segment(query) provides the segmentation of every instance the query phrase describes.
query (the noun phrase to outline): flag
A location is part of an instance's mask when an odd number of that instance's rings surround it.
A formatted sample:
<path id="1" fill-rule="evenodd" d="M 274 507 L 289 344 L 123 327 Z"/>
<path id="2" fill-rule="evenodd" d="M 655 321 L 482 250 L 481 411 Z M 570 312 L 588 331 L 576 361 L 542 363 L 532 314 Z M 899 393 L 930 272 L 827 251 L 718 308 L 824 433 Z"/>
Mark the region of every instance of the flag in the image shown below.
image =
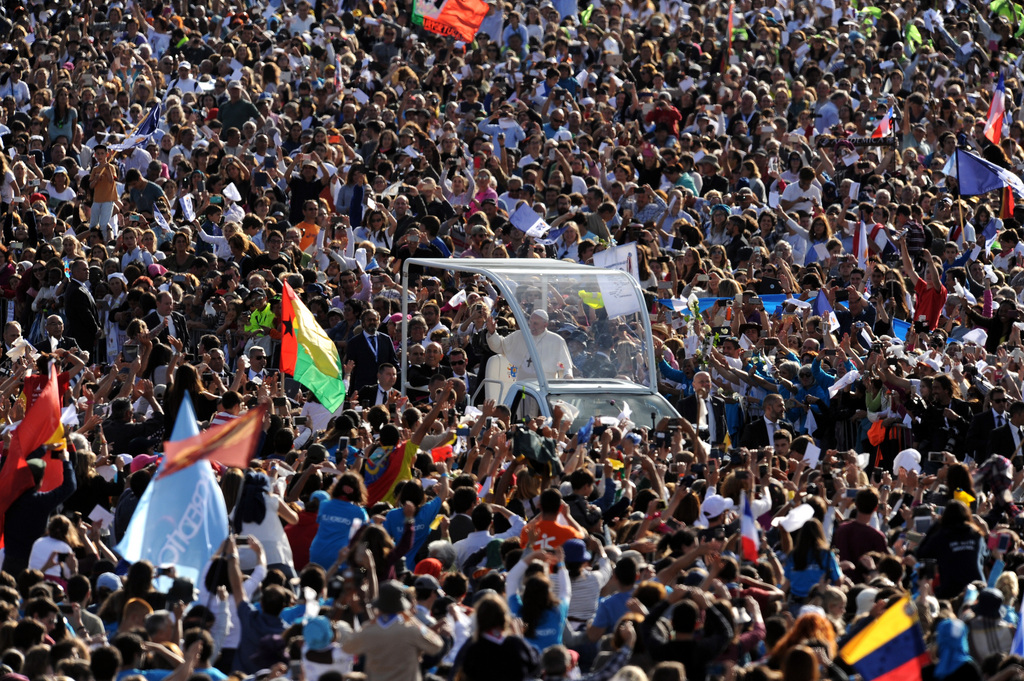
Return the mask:
<path id="1" fill-rule="evenodd" d="M 874 243 L 880 252 L 884 252 L 889 243 L 889 239 L 884 226 L 880 223 L 875 223 L 871 228 L 867 238 Z"/>
<path id="2" fill-rule="evenodd" d="M 426 30 L 469 43 L 473 41 L 480 26 L 489 11 L 489 7 L 484 0 L 439 0 L 435 2 L 415 2 L 412 19 L 414 24 L 421 24 Z"/>
<path id="3" fill-rule="evenodd" d="M 512 214 L 509 218 L 510 223 L 528 236 L 536 238 L 542 238 L 550 229 L 548 223 L 526 203 L 522 202 L 519 206 Z"/>
<path id="4" fill-rule="evenodd" d="M 346 394 L 341 361 L 336 345 L 328 337 L 314 317 L 286 281 L 282 301 L 282 313 L 283 333 L 281 345 L 281 369 L 303 385 L 310 389 L 324 407 L 331 412 L 336 411 L 344 402 Z"/>
<path id="5" fill-rule="evenodd" d="M 262 432 L 262 424 L 266 411 L 266 404 L 248 411 L 240 417 L 215 426 L 185 440 L 164 442 L 165 461 L 158 472 L 157 479 L 176 473 L 202 460 L 212 460 L 229 467 L 246 468 L 256 451 Z"/>
<path id="6" fill-rule="evenodd" d="M 741 497 L 740 501 L 741 509 L 741 523 L 742 555 L 743 559 L 747 561 L 756 562 L 758 558 L 760 545 L 760 541 L 757 523 L 753 513 L 749 498 L 745 492 L 741 492 Z"/>
<path id="7" fill-rule="evenodd" d="M 39 492 L 48 492 L 58 488 L 63 482 L 63 462 L 59 459 L 47 457 L 44 474 L 39 486 Z M 22 390 L 25 398 L 25 409 L 27 410 L 33 405 L 49 382 L 49 377 L 41 374 L 26 376 Z M 65 430 L 59 422 L 48 438 L 41 444 L 63 446 L 65 439 Z M 69 386 L 70 378 L 67 373 L 57 373 L 57 385 L 58 403 L 62 403 L 62 399 Z"/>
<path id="8" fill-rule="evenodd" d="M 584 10 L 579 14 L 580 24 L 582 27 L 586 27 L 589 23 L 591 19 L 592 14 L 594 10 L 594 6 L 595 5 L 591 4 Z"/>
<path id="9" fill-rule="evenodd" d="M 1024 196 L 1024 182 L 1012 172 L 994 164 L 962 149 L 957 149 L 953 156 L 949 159 L 943 169 L 943 173 L 958 180 L 959 196 L 973 196 L 983 194 L 1009 186 L 1019 195 Z"/>
<path id="10" fill-rule="evenodd" d="M 157 103 L 134 129 L 131 133 L 129 133 L 121 143 L 110 147 L 112 151 L 122 151 L 133 148 L 138 146 L 148 139 L 157 129 L 160 120 L 162 107 L 160 103 Z"/>
<path id="11" fill-rule="evenodd" d="M 960 501 L 968 506 L 977 499 L 972 495 L 962 489 L 958 488 L 954 493 L 954 499 Z"/>
<path id="12" fill-rule="evenodd" d="M 893 109 L 891 106 L 888 111 L 876 128 L 872 134 L 872 138 L 882 138 L 891 134 L 892 130 L 892 125 Z"/>
<path id="13" fill-rule="evenodd" d="M 1002 221 L 1013 217 L 1015 207 L 1015 203 L 1012 190 L 1009 186 L 1003 187 L 1001 200 L 999 217 Z M 992 224 L 994 221 L 990 221 Z"/>
<path id="14" fill-rule="evenodd" d="M 393 492 L 398 483 L 412 478 L 411 468 L 417 452 L 417 447 L 403 443 L 393 448 L 385 448 L 385 455 L 375 461 L 367 459 L 363 468 L 362 473 L 367 492 L 367 508 L 380 501 L 386 501 L 390 503 L 394 501 Z"/>
<path id="15" fill-rule="evenodd" d="M 948 236 L 948 240 L 952 242 L 960 243 L 960 240 L 963 234 L 963 225 L 957 224 L 951 228 Z"/>
<path id="16" fill-rule="evenodd" d="M 815 313 L 823 318 L 828 320 L 830 325 L 830 331 L 834 331 L 839 328 L 839 323 L 837 319 L 832 306 L 825 295 L 823 290 L 819 290 L 818 294 L 814 302 Z"/>
<path id="17" fill-rule="evenodd" d="M 987 121 L 984 130 L 984 136 L 995 145 L 1000 143 L 1002 136 L 1002 130 L 1005 111 L 1005 91 L 1004 78 L 1001 73 L 992 97 L 987 117 Z"/>
<path id="18" fill-rule="evenodd" d="M 586 447 L 589 443 L 593 433 L 593 429 L 597 419 L 592 415 L 587 422 L 577 431 L 577 446 L 582 447 Z"/>
<path id="19" fill-rule="evenodd" d="M 162 468 L 168 464 L 166 457 L 155 479 L 150 482 L 138 503 L 121 543 L 114 549 L 128 562 L 148 560 L 155 565 L 174 564 L 179 575 L 195 580 L 214 552 L 228 536 L 228 515 L 222 494 L 210 463 L 202 460 L 172 475 L 162 475 Z M 199 435 L 198 424 L 191 401 L 187 392 L 180 406 L 170 441 L 180 442 Z"/>
<path id="20" fill-rule="evenodd" d="M 857 260 L 857 266 L 862 269 L 865 268 L 869 251 L 867 235 L 867 228 L 862 220 L 856 228 L 855 240 L 853 244 L 853 250 Z"/>
<path id="21" fill-rule="evenodd" d="M 1024 656 L 1024 627 L 1019 624 L 1013 639 L 1009 653 L 1012 655 Z M 1019 623 L 1024 623 L 1024 601 L 1022 601 Z"/>
<path id="22" fill-rule="evenodd" d="M 915 681 L 922 679 L 922 668 L 930 663 L 930 657 L 927 651 L 916 611 L 908 595 L 889 608 L 881 616 L 858 633 L 840 650 L 840 657 L 867 681 Z"/>
<path id="23" fill-rule="evenodd" d="M 430 451 L 431 456 L 434 463 L 445 461 L 453 456 L 453 447 L 450 443 L 445 445 L 437 447 Z"/>
<path id="24" fill-rule="evenodd" d="M 35 486 L 35 481 L 28 464 L 28 455 L 43 445 L 60 425 L 61 408 L 56 369 L 51 365 L 49 379 L 42 387 L 32 404 L 27 410 L 23 419 L 13 432 L 4 463 L 0 471 L 0 536 L 3 532 L 4 516 L 12 503 L 24 493 Z"/>

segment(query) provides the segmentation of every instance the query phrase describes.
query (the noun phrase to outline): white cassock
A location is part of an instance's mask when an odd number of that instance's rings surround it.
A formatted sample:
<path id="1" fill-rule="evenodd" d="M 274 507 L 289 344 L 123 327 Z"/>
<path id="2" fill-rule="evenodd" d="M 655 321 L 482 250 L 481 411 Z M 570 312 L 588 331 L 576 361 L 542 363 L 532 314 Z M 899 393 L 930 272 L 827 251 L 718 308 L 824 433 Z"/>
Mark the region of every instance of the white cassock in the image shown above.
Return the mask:
<path id="1" fill-rule="evenodd" d="M 534 336 L 533 340 L 540 357 L 545 375 L 549 379 L 555 379 L 559 377 L 572 377 L 573 364 L 565 340 L 557 334 L 546 330 L 539 336 Z M 491 350 L 504 356 L 516 370 L 515 378 L 537 378 L 537 369 L 530 357 L 523 330 L 519 330 L 505 337 L 495 334 L 489 334 L 486 339 Z"/>

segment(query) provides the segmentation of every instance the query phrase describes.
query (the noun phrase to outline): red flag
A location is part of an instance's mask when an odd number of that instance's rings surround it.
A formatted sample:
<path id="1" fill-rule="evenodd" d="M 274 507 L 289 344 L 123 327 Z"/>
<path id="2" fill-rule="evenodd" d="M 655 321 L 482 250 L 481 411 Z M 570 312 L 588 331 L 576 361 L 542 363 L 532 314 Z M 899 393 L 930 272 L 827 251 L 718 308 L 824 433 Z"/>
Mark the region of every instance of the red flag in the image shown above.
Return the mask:
<path id="1" fill-rule="evenodd" d="M 41 389 L 19 425 L 13 432 L 10 445 L 3 466 L 0 470 L 0 535 L 2 535 L 4 523 L 4 516 L 10 505 L 26 491 L 34 487 L 35 483 L 27 462 L 27 456 L 45 443 L 59 426 L 61 412 L 56 370 L 51 367 L 50 378 Z"/>
<path id="2" fill-rule="evenodd" d="M 157 480 L 184 469 L 204 459 L 210 459 L 228 467 L 246 468 L 255 453 L 260 437 L 262 423 L 266 410 L 266 404 L 245 412 L 243 416 L 213 427 L 208 430 L 184 440 L 164 442 L 165 461 L 158 472 Z"/>
<path id="3" fill-rule="evenodd" d="M 432 461 L 435 463 L 445 461 L 453 456 L 453 446 L 450 444 L 438 447 L 431 450 Z"/>
<path id="4" fill-rule="evenodd" d="M 441 6 L 440 12 L 435 17 L 423 16 L 423 26 L 426 30 L 469 43 L 473 41 L 479 28 L 490 9 L 489 5 L 483 0 L 445 0 Z"/>
<path id="5" fill-rule="evenodd" d="M 1015 207 L 1015 203 L 1011 187 L 1005 186 L 1002 191 L 1002 198 L 999 217 L 1003 220 L 1008 219 L 1013 217 Z"/>

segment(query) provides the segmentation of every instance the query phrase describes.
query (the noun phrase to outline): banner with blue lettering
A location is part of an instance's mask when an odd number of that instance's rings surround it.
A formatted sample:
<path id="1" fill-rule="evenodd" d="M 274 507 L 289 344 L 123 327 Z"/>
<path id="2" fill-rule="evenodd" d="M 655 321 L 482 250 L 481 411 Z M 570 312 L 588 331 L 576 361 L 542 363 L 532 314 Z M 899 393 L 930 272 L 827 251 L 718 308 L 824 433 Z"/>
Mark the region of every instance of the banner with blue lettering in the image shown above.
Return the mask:
<path id="1" fill-rule="evenodd" d="M 150 482 L 137 506 L 123 539 L 115 549 L 124 559 L 132 563 L 147 559 L 156 566 L 171 564 L 176 566 L 178 575 L 197 580 L 202 569 L 219 546 L 228 536 L 228 518 L 224 499 L 210 463 L 204 460 L 180 471 Z M 178 412 L 171 441 L 182 440 L 198 434 L 197 418 L 187 393 Z"/>

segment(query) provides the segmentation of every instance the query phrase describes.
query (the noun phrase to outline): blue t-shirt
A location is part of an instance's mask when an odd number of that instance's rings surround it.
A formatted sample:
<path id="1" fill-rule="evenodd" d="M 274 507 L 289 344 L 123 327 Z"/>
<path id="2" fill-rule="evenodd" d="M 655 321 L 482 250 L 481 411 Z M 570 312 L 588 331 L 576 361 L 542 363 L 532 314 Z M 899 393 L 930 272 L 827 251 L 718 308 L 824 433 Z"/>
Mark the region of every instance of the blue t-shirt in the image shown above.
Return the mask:
<path id="1" fill-rule="evenodd" d="M 416 562 L 416 555 L 426 542 L 429 534 L 429 527 L 440 510 L 441 504 L 441 499 L 436 497 L 423 505 L 416 514 L 414 525 L 414 538 L 412 547 L 406 555 L 406 563 L 409 570 L 414 569 Z M 404 531 L 405 519 L 403 508 L 397 508 L 388 512 L 385 517 L 384 528 L 391 536 L 395 542 L 399 541 Z"/>
<path id="2" fill-rule="evenodd" d="M 784 574 L 790 582 L 790 593 L 800 598 L 806 597 L 810 591 L 825 575 L 834 582 L 839 581 L 841 577 L 839 564 L 834 552 L 829 550 L 820 552 L 818 561 L 809 560 L 804 570 L 797 570 L 792 555 L 790 555 L 784 566 Z"/>
<path id="3" fill-rule="evenodd" d="M 535 629 L 535 635 L 530 637 L 524 639 L 540 652 L 553 645 L 561 645 L 562 637 L 568 614 L 569 599 L 563 599 L 557 608 L 550 608 L 545 611 Z M 522 601 L 518 594 L 509 599 L 510 612 L 518 617 L 522 609 Z"/>
<path id="4" fill-rule="evenodd" d="M 334 563 L 340 550 L 348 545 L 354 526 L 365 524 L 368 520 L 368 515 L 362 507 L 344 500 L 332 499 L 321 503 L 317 518 L 319 526 L 310 547 L 310 561 L 327 569 Z"/>
<path id="5" fill-rule="evenodd" d="M 609 631 L 613 629 L 618 621 L 627 611 L 627 603 L 632 596 L 632 591 L 616 593 L 600 599 L 593 623 L 593 627 L 600 628 Z"/>
<path id="6" fill-rule="evenodd" d="M 226 681 L 229 677 L 218 669 L 214 667 L 207 668 L 194 670 L 194 674 L 204 674 L 210 677 L 214 681 Z"/>
<path id="7" fill-rule="evenodd" d="M 125 678 L 131 676 L 141 676 L 147 681 L 161 681 L 171 674 L 172 670 L 162 670 L 154 669 L 150 670 L 128 669 L 117 674 L 114 681 L 121 681 Z"/>

